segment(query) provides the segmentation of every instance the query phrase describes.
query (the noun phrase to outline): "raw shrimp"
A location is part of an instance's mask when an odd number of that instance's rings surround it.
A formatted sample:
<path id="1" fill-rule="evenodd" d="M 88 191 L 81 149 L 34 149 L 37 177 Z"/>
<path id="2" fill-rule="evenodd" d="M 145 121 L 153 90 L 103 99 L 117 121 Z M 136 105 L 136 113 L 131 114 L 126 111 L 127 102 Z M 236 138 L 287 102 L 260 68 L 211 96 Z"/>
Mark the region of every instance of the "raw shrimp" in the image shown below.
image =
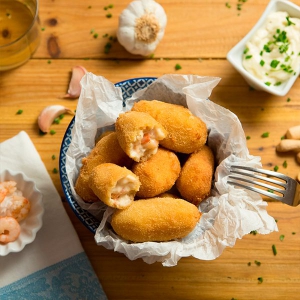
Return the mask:
<path id="1" fill-rule="evenodd" d="M 29 200 L 22 196 L 22 192 L 18 190 L 16 190 L 14 181 L 9 184 L 8 183 L 9 182 L 5 182 L 1 185 L 7 183 L 7 188 L 7 193 L 4 198 L 0 204 L 0 217 L 4 217 L 6 216 L 15 218 L 18 222 L 22 221 L 25 217 L 26 218 L 30 210 L 30 204 Z"/>
<path id="2" fill-rule="evenodd" d="M 19 236 L 20 234 L 21 229 L 19 224 L 17 220 L 15 218 L 11 217 L 0 217 L 0 243 L 7 243 L 15 241 Z"/>

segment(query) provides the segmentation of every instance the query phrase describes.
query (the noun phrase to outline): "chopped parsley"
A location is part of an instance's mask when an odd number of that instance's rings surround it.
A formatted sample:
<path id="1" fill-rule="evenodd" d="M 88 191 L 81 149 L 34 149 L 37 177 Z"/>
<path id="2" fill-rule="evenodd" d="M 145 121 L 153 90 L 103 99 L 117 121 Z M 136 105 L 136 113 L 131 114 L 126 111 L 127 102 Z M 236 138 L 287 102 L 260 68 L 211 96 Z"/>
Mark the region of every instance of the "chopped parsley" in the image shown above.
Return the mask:
<path id="1" fill-rule="evenodd" d="M 269 82 L 265 82 L 265 85 L 270 86 L 272 84 Z"/>
<path id="2" fill-rule="evenodd" d="M 259 283 L 262 283 L 263 281 L 263 277 L 259 277 L 257 278 Z"/>
<path id="3" fill-rule="evenodd" d="M 250 140 L 252 138 L 250 136 L 246 136 L 246 140 Z"/>
<path id="4" fill-rule="evenodd" d="M 280 235 L 279 239 L 281 240 L 279 241 L 283 241 L 285 236 L 284 235 Z"/>
<path id="5" fill-rule="evenodd" d="M 56 157 L 53 153 L 52 158 L 53 161 L 54 159 L 55 161 Z"/>
<path id="6" fill-rule="evenodd" d="M 110 14 L 109 12 L 107 15 L 106 13 L 106 18 L 111 18 L 112 16 L 111 12 Z"/>
<path id="7" fill-rule="evenodd" d="M 272 248 L 273 253 L 276 257 L 277 253 L 277 250 L 275 245 L 273 243 Z"/>
<path id="8" fill-rule="evenodd" d="M 264 60 L 261 60 L 260 63 L 261 66 L 264 66 L 265 62 Z"/>
<path id="9" fill-rule="evenodd" d="M 231 4 L 230 6 L 229 2 L 226 2 L 225 5 L 227 8 L 231 8 Z"/>
<path id="10" fill-rule="evenodd" d="M 252 57 L 252 55 L 247 55 L 246 54 L 245 59 L 251 59 Z"/>
<path id="11" fill-rule="evenodd" d="M 56 131 L 54 130 L 50 130 L 50 134 L 52 135 L 56 134 Z"/>
<path id="12" fill-rule="evenodd" d="M 279 168 L 276 164 L 274 167 L 274 171 L 277 172 Z"/>
<path id="13" fill-rule="evenodd" d="M 287 98 L 287 102 L 290 102 L 292 100 L 289 98 Z"/>
<path id="14" fill-rule="evenodd" d="M 59 173 L 58 172 L 57 168 L 53 168 L 53 171 L 51 171 L 55 174 Z"/>
<path id="15" fill-rule="evenodd" d="M 22 114 L 24 112 L 22 111 L 24 110 L 20 109 L 15 113 L 18 115 Z"/>

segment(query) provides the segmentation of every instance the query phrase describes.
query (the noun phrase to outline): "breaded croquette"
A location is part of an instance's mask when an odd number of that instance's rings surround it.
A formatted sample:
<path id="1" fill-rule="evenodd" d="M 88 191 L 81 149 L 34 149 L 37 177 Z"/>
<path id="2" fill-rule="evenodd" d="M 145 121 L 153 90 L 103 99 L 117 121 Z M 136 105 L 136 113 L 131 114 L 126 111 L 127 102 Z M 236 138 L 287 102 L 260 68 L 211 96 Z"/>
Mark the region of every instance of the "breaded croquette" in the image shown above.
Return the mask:
<path id="1" fill-rule="evenodd" d="M 84 201 L 89 202 L 94 202 L 99 201 L 99 198 L 96 196 L 88 185 L 89 177 L 91 172 L 93 168 L 103 163 L 113 163 L 122 166 L 130 167 L 133 161 L 127 156 L 118 143 L 117 134 L 114 132 L 108 135 L 107 135 L 100 140 L 91 151 L 88 156 L 82 159 L 82 166 L 75 184 L 75 191 Z"/>
<path id="2" fill-rule="evenodd" d="M 211 150 L 208 146 L 204 145 L 200 150 L 190 155 L 190 156 L 183 166 L 180 173 L 179 177 L 176 182 L 176 186 L 178 190 L 183 198 L 197 206 L 198 206 L 200 202 L 209 196 L 211 188 L 214 169 L 214 158 L 213 154 Z"/>
<path id="3" fill-rule="evenodd" d="M 116 121 L 115 126 L 116 131 L 119 143 L 124 152 L 135 161 L 139 162 L 140 161 L 147 160 L 151 155 L 155 154 L 158 148 L 159 142 L 165 138 L 167 134 L 163 126 L 148 114 L 146 113 L 129 111 L 124 113 L 120 114 Z"/>
<path id="4" fill-rule="evenodd" d="M 147 161 L 139 162 L 140 163 L 134 162 L 132 168 L 133 173 L 139 177 L 141 184 L 140 188 L 136 195 L 137 197 L 144 198 L 148 198 L 157 196 L 157 195 L 167 191 L 174 185 L 179 175 L 181 169 L 179 160 L 175 153 L 163 148 L 159 147 L 157 153 L 150 157 Z"/>
<path id="5" fill-rule="evenodd" d="M 125 167 L 121 167 L 115 164 L 109 163 L 104 163 L 94 167 L 89 177 L 89 186 L 93 191 L 98 198 L 107 205 L 114 208 L 123 209 L 131 205 L 134 200 L 134 197 L 140 186 L 140 182 L 138 177 L 132 172 Z"/>
<path id="6" fill-rule="evenodd" d="M 111 224 L 115 232 L 124 239 L 136 242 L 147 242 L 154 241 L 159 242 L 182 238 L 189 234 L 195 227 L 201 216 L 201 214 L 195 206 L 188 202 L 182 199 L 166 198 L 149 198 L 151 199 L 146 199 L 134 201 L 129 207 L 123 210 L 116 210 L 113 214 Z"/>
<path id="7" fill-rule="evenodd" d="M 186 153 L 190 154 L 198 150 L 206 143 L 207 135 L 207 128 L 205 123 L 199 118 L 195 116 L 185 107 L 156 100 L 149 101 L 145 100 L 142 100 L 133 104 L 132 111 L 144 112 L 149 114 L 160 123 L 162 124 L 168 133 L 168 136 L 160 142 L 160 145 L 176 152 Z"/>

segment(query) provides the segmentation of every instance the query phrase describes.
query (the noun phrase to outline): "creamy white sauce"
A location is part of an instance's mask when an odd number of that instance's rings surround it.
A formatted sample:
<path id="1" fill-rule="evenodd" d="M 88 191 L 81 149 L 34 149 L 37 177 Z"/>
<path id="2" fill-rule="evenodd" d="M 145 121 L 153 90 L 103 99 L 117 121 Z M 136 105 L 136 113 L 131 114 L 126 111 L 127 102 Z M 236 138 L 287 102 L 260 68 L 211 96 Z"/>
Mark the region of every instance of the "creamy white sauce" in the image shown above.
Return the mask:
<path id="1" fill-rule="evenodd" d="M 247 42 L 243 57 L 243 65 L 245 69 L 267 85 L 280 85 L 297 73 L 300 67 L 300 19 L 289 17 L 288 13 L 284 12 L 274 12 L 268 16 L 264 26 L 258 30 L 252 38 Z"/>

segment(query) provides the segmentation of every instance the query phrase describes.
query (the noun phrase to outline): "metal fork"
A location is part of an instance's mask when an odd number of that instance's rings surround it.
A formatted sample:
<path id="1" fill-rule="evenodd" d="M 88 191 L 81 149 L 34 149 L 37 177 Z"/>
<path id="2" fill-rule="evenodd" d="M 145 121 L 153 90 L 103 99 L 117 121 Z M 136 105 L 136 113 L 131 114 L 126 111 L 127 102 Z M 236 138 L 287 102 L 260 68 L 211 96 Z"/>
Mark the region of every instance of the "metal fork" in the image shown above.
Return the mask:
<path id="1" fill-rule="evenodd" d="M 287 176 L 277 172 L 267 170 L 248 167 L 232 165 L 230 169 L 230 173 L 241 175 L 237 176 L 229 175 L 228 178 L 227 183 L 233 185 L 241 187 L 261 194 L 274 199 L 282 202 L 291 206 L 296 206 L 300 204 L 300 184 L 295 180 Z M 272 185 L 264 183 L 264 181 L 272 184 Z M 256 185 L 265 189 L 260 188 L 253 186 Z M 260 181 L 253 180 L 252 178 L 260 180 Z M 250 179 L 246 178 L 250 176 Z"/>

